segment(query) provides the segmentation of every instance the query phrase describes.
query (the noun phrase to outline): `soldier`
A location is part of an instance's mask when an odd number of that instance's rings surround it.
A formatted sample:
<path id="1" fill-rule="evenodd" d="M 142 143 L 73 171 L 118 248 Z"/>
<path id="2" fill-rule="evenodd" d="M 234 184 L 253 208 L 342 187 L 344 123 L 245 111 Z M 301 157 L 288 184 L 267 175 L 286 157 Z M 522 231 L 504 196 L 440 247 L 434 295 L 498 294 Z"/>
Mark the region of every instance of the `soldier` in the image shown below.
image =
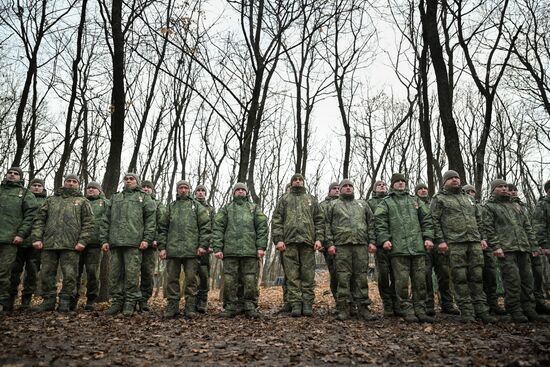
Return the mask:
<path id="1" fill-rule="evenodd" d="M 198 257 L 199 265 L 199 282 L 197 298 L 197 312 L 205 314 L 208 308 L 209 276 L 210 272 L 210 255 L 212 251 L 210 244 L 208 244 L 208 250 L 206 254 Z M 212 227 L 214 224 L 215 212 L 214 207 L 207 203 L 206 198 L 207 191 L 205 185 L 197 185 L 194 191 L 195 198 L 208 212 L 210 221 Z"/>
<path id="2" fill-rule="evenodd" d="M 393 277 L 393 273 L 391 267 L 391 262 L 387 252 L 380 250 L 375 253 L 376 265 L 378 272 L 378 290 L 383 303 L 384 316 L 388 317 L 395 316 L 402 316 L 397 297 L 395 287 L 395 281 Z M 375 182 L 372 197 L 367 202 L 372 212 L 375 213 L 377 206 L 387 195 L 388 190 L 385 182 L 380 180 Z"/>
<path id="3" fill-rule="evenodd" d="M 65 177 L 63 187 L 56 190 L 54 196 L 49 197 L 39 210 L 35 218 L 32 233 L 33 247 L 38 250 L 42 250 L 41 259 L 42 263 L 41 274 L 43 302 L 38 311 L 55 311 L 57 291 L 56 279 L 58 266 L 62 269 L 63 285 L 59 295 L 58 312 L 69 312 L 76 292 L 76 283 L 79 260 L 79 254 L 85 250 L 92 237 L 94 229 L 94 216 L 89 202 L 79 190 L 80 180 L 76 174 L 70 174 Z"/>
<path id="4" fill-rule="evenodd" d="M 498 260 L 500 265 L 505 291 L 505 306 L 513 321 L 520 323 L 531 321 L 546 321 L 543 317 L 537 314 L 535 307 L 535 300 L 533 292 L 533 277 L 530 259 L 530 254 L 537 250 L 536 240 L 529 219 L 522 208 L 516 203 L 512 202 L 508 192 L 508 187 L 506 181 L 499 179 L 491 181 L 491 196 L 484 207 L 483 216 L 484 229 L 490 246 Z"/>
<path id="5" fill-rule="evenodd" d="M 358 316 L 366 320 L 372 320 L 368 307 L 370 303 L 368 291 L 368 252 L 376 253 L 373 215 L 367 203 L 362 200 L 355 199 L 353 183 L 348 179 L 343 179 L 340 184 L 340 195 L 325 212 L 327 227 L 326 237 L 327 247 L 327 252 L 330 256 L 334 256 L 338 280 L 337 297 L 338 320 L 347 320 L 350 315 L 350 298 L 358 308 Z"/>
<path id="6" fill-rule="evenodd" d="M 486 324 L 498 321 L 490 315 L 483 287 L 482 271 L 483 267 L 483 257 L 482 250 L 487 247 L 486 241 L 482 239 L 479 226 L 481 214 L 474 200 L 462 190 L 460 177 L 456 171 L 450 170 L 443 174 L 443 188 L 432 198 L 431 209 L 434 226 L 434 233 L 438 251 L 445 253 L 449 251 L 452 279 L 462 322 L 474 322 L 476 317 Z"/>
<path id="7" fill-rule="evenodd" d="M 157 245 L 158 233 L 158 225 L 164 212 L 164 207 L 160 201 L 155 196 L 155 190 L 154 185 L 151 181 L 145 180 L 141 183 L 144 192 L 150 195 L 156 206 L 156 219 L 157 227 L 154 239 L 149 247 L 142 251 L 142 260 L 140 273 L 141 275 L 140 288 L 141 294 L 141 298 L 139 302 L 139 310 L 146 312 L 150 310 L 148 303 L 148 301 L 152 296 L 154 284 L 154 276 L 156 264 L 158 257 Z"/>
<path id="8" fill-rule="evenodd" d="M 279 313 L 290 313 L 291 311 L 291 307 L 289 302 L 288 301 L 288 290 L 286 273 L 284 263 L 284 257 L 282 252 L 279 252 L 280 257 L 280 261 L 283 271 L 283 281 L 282 285 L 283 295 L 283 305 L 282 307 L 279 311 Z M 290 183 L 287 183 L 285 187 L 285 193 L 289 193 L 292 186 Z"/>
<path id="9" fill-rule="evenodd" d="M 18 167 L 13 167 L 8 170 L 4 179 L 0 185 L 0 298 L 0 312 L 9 311 L 10 305 L 10 280 L 11 270 L 17 254 L 17 248 L 23 244 L 25 238 L 30 234 L 32 223 L 37 207 L 37 202 L 33 194 L 24 188 L 24 182 L 23 171 Z"/>
<path id="10" fill-rule="evenodd" d="M 7 310 L 13 310 L 14 303 L 18 293 L 18 288 L 21 281 L 21 277 L 24 271 L 24 277 L 21 302 L 21 310 L 29 310 L 32 298 L 37 288 L 38 273 L 40 269 L 40 264 L 41 252 L 33 248 L 31 238 L 27 237 L 23 243 L 17 249 L 17 254 L 11 270 L 10 283 L 10 299 L 8 305 Z M 47 196 L 47 192 L 44 186 L 44 180 L 37 178 L 30 181 L 29 187 L 30 191 L 34 194 L 38 209 L 45 201 Z"/>
<path id="11" fill-rule="evenodd" d="M 159 250 L 160 259 L 167 259 L 167 294 L 168 304 L 164 316 L 168 318 L 176 317 L 179 313 L 180 289 L 180 276 L 183 265 L 185 277 L 184 293 L 185 297 L 185 316 L 189 318 L 196 317 L 198 265 L 197 256 L 201 256 L 207 253 L 211 234 L 211 227 L 208 212 L 203 206 L 190 196 L 190 184 L 184 180 L 177 182 L 177 199 L 169 204 L 160 225 Z"/>
<path id="12" fill-rule="evenodd" d="M 434 249 L 427 251 L 426 260 L 426 274 L 427 296 L 426 304 L 427 314 L 431 316 L 435 316 L 434 292 L 434 288 L 432 274 L 434 270 L 437 278 L 437 282 L 439 293 L 440 305 L 442 313 L 458 315 L 459 313 L 458 309 L 454 306 L 450 283 L 449 255 L 446 253 L 442 253 Z M 425 183 L 420 183 L 415 186 L 415 195 L 426 204 L 429 209 L 432 199 L 428 196 L 428 187 Z"/>
<path id="13" fill-rule="evenodd" d="M 238 308 L 237 302 L 241 301 L 246 316 L 250 318 L 257 318 L 256 304 L 258 259 L 262 259 L 265 253 L 268 233 L 267 218 L 257 206 L 249 201 L 247 195 L 248 190 L 246 185 L 242 183 L 236 183 L 233 188 L 233 201 L 223 207 L 216 216 L 214 225 L 212 245 L 216 258 L 223 260 L 224 284 L 224 300 L 226 304 L 225 310 L 221 313 L 221 317 L 233 317 L 237 314 Z M 242 299 L 238 298 L 237 293 L 241 286 L 243 290 Z"/>
<path id="14" fill-rule="evenodd" d="M 546 195 L 540 199 L 540 200 L 537 204 L 533 217 L 533 223 L 538 245 L 541 250 L 541 254 L 546 256 L 539 256 L 543 261 L 547 261 L 546 265 L 549 266 L 547 258 L 550 254 L 550 179 L 544 184 L 543 188 Z M 545 301 L 545 307 L 543 308 L 537 305 L 536 312 L 541 313 L 548 314 L 547 309 L 547 304 Z"/>
<path id="15" fill-rule="evenodd" d="M 337 276 L 335 258 L 335 256 L 328 254 L 328 243 L 325 241 L 323 253 L 327 267 L 329 272 L 330 280 L 330 286 L 331 292 L 336 303 L 337 301 L 337 283 L 338 285 Z M 332 203 L 339 198 L 340 188 L 338 182 L 334 182 L 329 185 L 329 189 L 328 196 L 319 205 L 323 212 L 323 216 L 326 218 L 327 211 Z"/>
<path id="16" fill-rule="evenodd" d="M 483 279 L 483 288 L 486 295 L 488 305 L 491 313 L 498 315 L 505 315 L 506 311 L 499 305 L 498 300 L 499 298 L 497 293 L 498 283 L 498 265 L 496 260 L 490 247 L 483 249 L 483 257 L 484 259 L 482 275 Z M 463 190 L 466 194 L 470 195 L 475 202 L 478 210 L 482 213 L 482 207 L 476 199 L 476 191 L 474 186 L 470 185 L 464 185 Z M 483 231 L 483 224 L 478 222 L 478 228 L 480 229 L 482 236 L 486 242 L 486 237 Z"/>
<path id="17" fill-rule="evenodd" d="M 324 239 L 324 220 L 322 212 L 315 197 L 306 192 L 303 175 L 297 173 L 292 176 L 290 192 L 282 196 L 276 206 L 272 221 L 272 235 L 277 250 L 283 253 L 283 259 L 288 289 L 288 301 L 292 307 L 291 316 L 296 317 L 312 315 L 312 307 L 314 299 L 315 251 L 323 249 L 321 243 Z"/>
<path id="18" fill-rule="evenodd" d="M 393 173 L 391 180 L 391 189 L 388 196 L 379 203 L 375 212 L 375 220 L 377 239 L 379 251 L 386 251 L 390 259 L 395 281 L 395 288 L 400 308 L 406 322 L 425 322 L 430 323 L 434 322 L 433 317 L 427 315 L 425 303 L 426 295 L 425 272 L 425 258 L 426 250 L 430 250 L 433 246 L 432 240 L 433 236 L 432 222 L 429 210 L 422 201 L 409 195 L 407 187 L 407 180 L 402 173 Z M 409 277 L 412 288 L 412 302 L 409 296 Z"/>
<path id="19" fill-rule="evenodd" d="M 124 178 L 124 187 L 122 191 L 115 194 L 111 197 L 111 205 L 108 211 L 101 232 L 102 251 L 111 251 L 111 263 L 110 286 L 112 301 L 111 307 L 107 311 L 108 316 L 122 312 L 124 316 L 132 316 L 137 304 L 142 298 L 139 283 L 142 258 L 142 251 L 147 249 L 154 239 L 156 232 L 156 204 L 149 194 L 143 191 L 140 185 L 139 177 L 134 173 L 125 173 Z"/>
<path id="20" fill-rule="evenodd" d="M 81 252 L 79 258 L 75 297 L 71 306 L 72 310 L 76 309 L 79 297 L 81 282 L 81 278 L 85 267 L 87 276 L 86 287 L 86 299 L 85 310 L 89 311 L 93 311 L 95 307 L 95 301 L 99 293 L 99 268 L 101 257 L 101 250 L 100 231 L 105 219 L 105 214 L 111 204 L 106 198 L 99 183 L 90 181 L 86 187 L 86 196 L 91 206 L 95 221 L 94 230 L 89 242 L 84 251 Z"/>
<path id="21" fill-rule="evenodd" d="M 535 252 L 530 253 L 534 283 L 534 294 L 536 306 L 535 308 L 538 314 L 550 314 L 550 307 L 546 301 L 544 290 L 544 274 L 543 261 L 546 261 L 546 257 L 544 256 L 544 252 L 539 245 Z M 508 184 L 508 192 L 512 202 L 517 204 L 524 212 L 527 217 L 532 218 L 527 207 L 519 198 L 517 186 L 513 184 Z"/>

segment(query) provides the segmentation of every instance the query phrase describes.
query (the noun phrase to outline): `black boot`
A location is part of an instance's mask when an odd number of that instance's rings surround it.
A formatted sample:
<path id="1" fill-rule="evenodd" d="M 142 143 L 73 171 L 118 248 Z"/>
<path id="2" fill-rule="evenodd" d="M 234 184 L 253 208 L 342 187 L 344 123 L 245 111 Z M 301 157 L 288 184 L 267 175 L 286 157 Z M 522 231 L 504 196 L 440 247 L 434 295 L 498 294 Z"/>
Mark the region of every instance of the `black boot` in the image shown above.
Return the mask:
<path id="1" fill-rule="evenodd" d="M 32 295 L 27 295 L 27 294 L 22 296 L 21 306 L 20 309 L 23 310 L 29 310 L 31 305 L 32 297 Z"/>
<path id="2" fill-rule="evenodd" d="M 95 296 L 88 296 L 86 302 L 84 309 L 87 311 L 94 311 L 95 309 Z"/>

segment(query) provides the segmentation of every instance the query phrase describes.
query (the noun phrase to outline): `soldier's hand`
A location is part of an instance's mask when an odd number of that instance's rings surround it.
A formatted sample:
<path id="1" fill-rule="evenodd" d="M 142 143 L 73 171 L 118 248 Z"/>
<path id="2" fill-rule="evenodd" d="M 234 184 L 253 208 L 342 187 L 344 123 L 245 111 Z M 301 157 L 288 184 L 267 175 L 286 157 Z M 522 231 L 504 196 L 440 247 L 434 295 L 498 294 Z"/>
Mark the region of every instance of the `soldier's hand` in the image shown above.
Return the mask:
<path id="1" fill-rule="evenodd" d="M 281 252 L 284 252 L 286 250 L 286 246 L 284 242 L 281 241 L 276 244 L 276 249 Z"/>
<path id="2" fill-rule="evenodd" d="M 140 246 L 139 244 L 139 249 L 142 250 L 144 250 L 148 248 L 148 242 L 146 241 L 141 241 Z"/>
<path id="3" fill-rule="evenodd" d="M 444 253 L 446 253 L 447 252 L 449 248 L 448 249 L 448 244 L 445 242 L 443 242 L 439 244 L 438 247 L 439 252 Z"/>
<path id="4" fill-rule="evenodd" d="M 41 241 L 34 241 L 36 242 L 32 242 L 34 243 L 32 244 L 34 248 L 38 250 L 42 250 L 43 248 L 43 242 Z"/>
<path id="5" fill-rule="evenodd" d="M 384 250 L 388 250 L 388 251 L 392 249 L 393 245 L 392 245 L 391 241 L 386 241 L 385 243 L 384 241 L 383 248 Z"/>
<path id="6" fill-rule="evenodd" d="M 543 255 L 544 252 L 543 252 L 542 248 L 539 248 L 534 251 L 532 251 L 532 256 L 535 257 L 540 256 L 538 255 Z"/>
<path id="7" fill-rule="evenodd" d="M 200 256 L 205 255 L 207 252 L 204 248 L 200 247 L 197 250 L 197 255 Z"/>
<path id="8" fill-rule="evenodd" d="M 550 248 L 548 249 L 543 249 L 543 253 L 547 256 L 550 256 Z"/>
<path id="9" fill-rule="evenodd" d="M 219 251 L 220 252 L 217 252 L 213 255 L 218 259 L 223 260 L 223 252 Z"/>
<path id="10" fill-rule="evenodd" d="M 321 241 L 315 241 L 314 248 L 314 250 L 319 251 L 323 249 L 323 247 Z"/>
<path id="11" fill-rule="evenodd" d="M 85 246 L 83 244 L 79 243 L 77 243 L 76 247 L 75 245 L 75 250 L 78 252 L 83 252 L 85 250 Z"/>
<path id="12" fill-rule="evenodd" d="M 263 250 L 257 250 L 257 258 L 262 259 L 264 257 L 265 253 L 265 251 Z"/>
<path id="13" fill-rule="evenodd" d="M 375 245 L 373 244 L 369 244 L 368 247 L 368 252 L 372 254 L 376 253 L 377 249 Z"/>
<path id="14" fill-rule="evenodd" d="M 109 243 L 104 243 L 101 248 L 103 252 L 109 252 L 110 248 L 110 247 Z"/>
<path id="15" fill-rule="evenodd" d="M 166 258 L 166 249 L 165 251 L 164 249 L 159 252 L 159 257 L 161 260 L 165 260 Z"/>
<path id="16" fill-rule="evenodd" d="M 335 255 L 337 250 L 336 251 L 336 247 L 333 245 L 328 248 L 327 253 L 330 255 Z"/>
<path id="17" fill-rule="evenodd" d="M 213 251 L 214 250 L 210 247 L 208 247 L 208 254 L 211 254 Z"/>
<path id="18" fill-rule="evenodd" d="M 155 249 L 158 247 L 158 242 L 155 240 L 154 240 L 151 245 L 152 248 Z"/>
<path id="19" fill-rule="evenodd" d="M 431 250 L 434 246 L 433 242 L 430 240 L 425 240 L 424 242 L 424 246 L 427 250 Z"/>
<path id="20" fill-rule="evenodd" d="M 493 253 L 495 257 L 499 257 L 500 258 L 504 257 L 504 253 L 502 249 L 500 248 L 496 250 Z"/>
<path id="21" fill-rule="evenodd" d="M 12 242 L 13 245 L 17 246 L 22 244 L 24 240 L 23 238 L 19 236 L 15 236 Z"/>
<path id="22" fill-rule="evenodd" d="M 482 250 L 486 250 L 488 248 L 488 244 L 486 240 L 481 240 L 481 246 Z"/>

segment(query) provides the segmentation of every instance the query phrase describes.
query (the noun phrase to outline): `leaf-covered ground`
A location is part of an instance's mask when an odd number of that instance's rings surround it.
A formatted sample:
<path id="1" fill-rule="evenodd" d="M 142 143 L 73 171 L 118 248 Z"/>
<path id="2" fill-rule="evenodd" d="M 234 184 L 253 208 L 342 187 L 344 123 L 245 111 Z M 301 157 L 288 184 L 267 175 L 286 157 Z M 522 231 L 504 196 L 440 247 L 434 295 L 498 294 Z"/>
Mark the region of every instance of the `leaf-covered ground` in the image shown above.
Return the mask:
<path id="1" fill-rule="evenodd" d="M 207 365 L 360 365 L 513 365 L 517 366 L 550 365 L 550 324 L 532 324 L 520 325 L 504 323 L 488 327 L 480 324 L 461 325 L 455 317 L 438 314 L 437 323 L 431 325 L 421 324 L 409 325 L 395 318 L 367 322 L 354 320 L 338 323 L 330 314 L 333 307 L 325 275 L 319 274 L 314 317 L 294 319 L 277 312 L 281 305 L 281 291 L 279 287 L 261 289 L 260 308 L 263 318 L 251 321 L 241 316 L 230 320 L 220 319 L 217 315 L 220 310 L 217 291 L 212 291 L 209 314 L 193 320 L 184 319 L 164 320 L 161 314 L 166 302 L 160 298 L 152 299 L 152 312 L 137 314 L 131 318 L 106 316 L 102 311 L 109 305 L 101 304 L 96 312 L 85 312 L 81 307 L 77 313 L 15 313 L 0 316 L 0 366 L 15 365 L 87 366 L 106 365 L 140 366 Z M 373 312 L 382 313 L 375 282 L 371 283 L 371 291 Z"/>

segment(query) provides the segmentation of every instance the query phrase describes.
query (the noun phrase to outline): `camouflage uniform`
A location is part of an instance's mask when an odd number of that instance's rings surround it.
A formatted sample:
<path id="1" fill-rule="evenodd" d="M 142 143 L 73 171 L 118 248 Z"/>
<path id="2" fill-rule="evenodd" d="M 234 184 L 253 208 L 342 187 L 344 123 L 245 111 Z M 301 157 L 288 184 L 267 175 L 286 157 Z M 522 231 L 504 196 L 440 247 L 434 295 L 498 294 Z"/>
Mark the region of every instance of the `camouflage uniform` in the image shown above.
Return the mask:
<path id="1" fill-rule="evenodd" d="M 203 255 L 198 257 L 199 267 L 199 280 L 197 298 L 197 312 L 206 312 L 208 303 L 209 282 L 210 270 L 210 258 L 211 254 L 208 252 Z M 196 199 L 208 212 L 212 228 L 214 224 L 214 219 L 216 214 L 213 206 L 209 205 L 206 200 L 202 200 Z"/>
<path id="2" fill-rule="evenodd" d="M 180 288 L 180 277 L 182 265 L 184 269 L 185 279 L 184 293 L 185 297 L 185 312 L 187 316 L 195 315 L 197 294 L 198 272 L 197 250 L 200 246 L 207 251 L 211 234 L 211 227 L 208 212 L 202 205 L 188 195 L 178 195 L 176 200 L 169 204 L 159 227 L 160 234 L 159 239 L 159 251 L 166 250 L 167 264 L 167 296 L 168 302 L 167 315 L 174 316 L 179 312 Z"/>
<path id="3" fill-rule="evenodd" d="M 101 243 L 109 243 L 111 253 L 110 288 L 112 300 L 112 314 L 123 308 L 125 314 L 131 315 L 137 303 L 141 300 L 140 281 L 140 274 L 142 258 L 142 252 L 139 248 L 141 242 L 144 241 L 151 245 L 156 233 L 156 204 L 153 199 L 139 187 L 133 188 L 125 188 L 111 197 L 111 206 L 106 212 L 104 225 L 102 226 L 101 237 Z"/>
<path id="4" fill-rule="evenodd" d="M 318 241 L 324 241 L 324 221 L 323 214 L 315 197 L 306 192 L 305 188 L 292 186 L 289 193 L 285 193 L 278 202 L 272 218 L 272 235 L 274 243 L 284 242 L 287 249 L 283 252 L 284 266 L 287 279 L 288 293 L 288 301 L 291 305 L 294 314 L 303 309 L 305 314 L 310 314 L 314 299 L 315 256 L 314 243 Z"/>
<path id="5" fill-rule="evenodd" d="M 337 287 L 338 283 L 337 272 L 336 267 L 335 256 L 327 254 L 328 243 L 325 241 L 324 245 L 325 249 L 323 252 L 323 254 L 329 272 L 330 280 L 330 286 L 331 292 L 335 301 L 337 301 Z M 326 221 L 326 215 L 331 205 L 338 197 L 327 196 L 324 201 L 319 204 L 320 210 L 321 208 Z"/>
<path id="6" fill-rule="evenodd" d="M 548 194 L 538 202 L 534 213 L 532 222 L 536 236 L 538 246 L 543 249 L 550 249 L 550 196 Z M 535 296 L 537 304 L 537 311 L 546 313 L 547 306 L 545 301 L 542 305 L 541 302 L 544 298 L 544 289 L 541 295 L 539 285 L 535 283 Z M 548 257 L 546 256 L 540 255 L 536 257 L 539 257 L 541 262 L 546 261 L 548 267 Z M 547 185 L 550 189 L 550 180 Z"/>
<path id="7" fill-rule="evenodd" d="M 340 197 L 325 211 L 327 226 L 326 236 L 328 248 L 334 245 L 337 250 L 335 259 L 338 283 L 337 294 L 337 306 L 340 312 L 339 318 L 345 319 L 349 314 L 349 305 L 350 299 L 358 306 L 359 314 L 364 318 L 368 318 L 368 306 L 370 302 L 368 291 L 368 244 L 376 243 L 374 230 L 373 215 L 367 203 L 362 200 L 356 200 L 353 194 L 340 193 Z"/>
<path id="8" fill-rule="evenodd" d="M 22 179 L 22 170 L 21 173 L 21 181 L 17 182 L 12 182 L 5 179 L 0 186 L 0 310 L 8 306 L 10 295 L 10 280 L 11 270 L 17 254 L 17 246 L 13 245 L 13 241 L 16 235 L 24 238 L 28 237 L 31 230 L 32 223 L 38 204 L 33 194 L 25 188 Z"/>
<path id="9" fill-rule="evenodd" d="M 229 314 L 235 314 L 239 307 L 237 303 L 241 300 L 245 312 L 250 316 L 255 316 L 255 306 L 257 290 L 257 270 L 258 266 L 257 255 L 258 250 L 265 251 L 267 240 L 267 218 L 255 204 L 250 202 L 247 197 L 240 197 L 234 196 L 233 201 L 222 208 L 215 218 L 213 233 L 212 248 L 214 253 L 223 252 L 224 290 L 224 300 Z M 239 288 L 243 288 L 242 301 L 237 295 Z"/>
<path id="10" fill-rule="evenodd" d="M 406 318 L 411 318 L 411 316 L 426 317 L 426 309 L 425 304 L 426 294 L 425 271 L 425 254 L 424 241 L 433 239 L 432 221 L 429 210 L 422 201 L 409 195 L 408 191 L 399 192 L 392 189 L 386 198 L 381 201 L 374 214 L 375 218 L 376 232 L 379 251 L 386 251 L 390 259 L 394 277 L 396 292 L 401 311 Z M 392 247 L 390 251 L 383 250 L 383 244 L 387 241 L 391 241 Z M 409 277 L 412 284 L 412 303 L 409 297 Z"/>
<path id="11" fill-rule="evenodd" d="M 78 189 L 63 188 L 57 190 L 53 196 L 49 197 L 39 210 L 35 218 L 32 233 L 33 242 L 38 241 L 43 241 L 41 276 L 43 301 L 42 310 L 46 311 L 55 309 L 57 288 L 56 280 L 58 265 L 61 269 L 63 278 L 63 285 L 59 295 L 59 311 L 69 311 L 71 302 L 76 292 L 76 282 L 78 270 L 79 254 L 75 249 L 77 243 L 87 246 L 89 244 L 94 231 L 94 216 L 89 202 Z"/>

